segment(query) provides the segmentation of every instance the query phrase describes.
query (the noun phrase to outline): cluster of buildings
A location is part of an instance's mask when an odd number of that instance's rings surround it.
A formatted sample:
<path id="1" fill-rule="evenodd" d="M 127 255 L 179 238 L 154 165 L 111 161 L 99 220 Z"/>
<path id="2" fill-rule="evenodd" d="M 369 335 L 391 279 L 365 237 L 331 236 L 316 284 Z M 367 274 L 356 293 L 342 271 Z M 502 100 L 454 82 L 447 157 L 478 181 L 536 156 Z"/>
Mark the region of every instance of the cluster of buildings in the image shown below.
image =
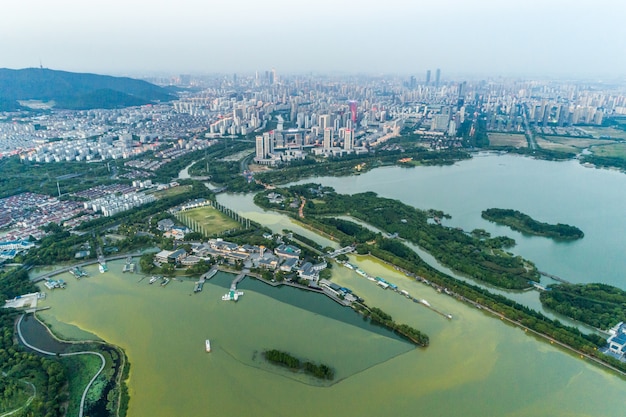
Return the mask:
<path id="1" fill-rule="evenodd" d="M 366 76 L 342 77 L 311 75 L 280 75 L 274 70 L 259 74 L 205 77 L 180 76 L 175 81 L 180 85 L 197 87 L 184 93 L 176 102 L 114 110 L 52 111 L 45 114 L 11 113 L 0 115 L 0 155 L 20 154 L 31 161 L 48 162 L 129 158 L 150 150 L 161 151 L 156 160 L 133 161 L 132 167 L 151 171 L 188 150 L 211 146 L 200 139 L 254 135 L 256 139 L 256 162 L 272 165 L 303 158 L 310 153 L 320 156 L 338 156 L 367 151 L 406 131 L 413 131 L 433 148 L 456 146 L 452 139 L 471 133 L 466 123 L 475 125 L 478 119 L 484 120 L 485 130 L 497 132 L 522 132 L 529 128 L 567 128 L 579 125 L 600 125 L 607 116 L 626 114 L 626 94 L 618 88 L 601 84 L 502 79 L 457 81 L 444 80 L 440 69 L 433 72 L 429 71 L 422 77 Z M 181 137 L 194 140 L 178 144 Z M 162 143 L 170 143 L 172 147 L 161 149 Z M 171 79 L 157 81 L 171 83 Z"/>
<path id="2" fill-rule="evenodd" d="M 7 230 L 3 238 L 9 241 L 27 240 L 31 237 L 38 239 L 46 235 L 42 228 L 50 223 L 63 224 L 66 220 L 79 217 L 84 210 L 82 204 L 74 201 L 62 201 L 54 197 L 28 192 L 0 199 L 0 228 Z"/>
<path id="3" fill-rule="evenodd" d="M 315 264 L 308 262 L 303 262 L 301 249 L 293 245 L 281 243 L 272 251 L 262 246 L 244 244 L 240 245 L 217 238 L 208 240 L 207 242 L 192 244 L 192 252 L 188 253 L 182 249 L 170 251 L 164 250 L 155 255 L 155 261 L 161 264 L 172 263 L 187 266 L 191 266 L 203 260 L 208 261 L 219 258 L 233 264 L 239 262 L 248 268 L 262 268 L 272 271 L 288 273 L 296 273 L 298 278 L 316 284 L 319 279 L 319 272 L 327 267 L 326 261 Z"/>
<path id="4" fill-rule="evenodd" d="M 130 192 L 122 194 L 111 194 L 107 196 L 88 201 L 83 203 L 85 209 L 89 209 L 95 212 L 102 213 L 103 216 L 108 217 L 157 200 L 156 199 L 153 194 L 148 194 L 144 192 Z"/>

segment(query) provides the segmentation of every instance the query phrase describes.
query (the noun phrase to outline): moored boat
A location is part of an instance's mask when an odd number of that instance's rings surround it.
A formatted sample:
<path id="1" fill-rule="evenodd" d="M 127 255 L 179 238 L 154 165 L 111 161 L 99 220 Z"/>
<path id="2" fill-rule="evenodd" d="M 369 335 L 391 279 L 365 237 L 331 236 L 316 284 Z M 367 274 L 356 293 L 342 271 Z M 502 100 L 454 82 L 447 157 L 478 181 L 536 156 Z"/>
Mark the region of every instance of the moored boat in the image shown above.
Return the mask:
<path id="1" fill-rule="evenodd" d="M 207 339 L 205 341 L 205 348 L 206 352 L 211 352 L 211 346 L 210 341 L 211 340 Z"/>

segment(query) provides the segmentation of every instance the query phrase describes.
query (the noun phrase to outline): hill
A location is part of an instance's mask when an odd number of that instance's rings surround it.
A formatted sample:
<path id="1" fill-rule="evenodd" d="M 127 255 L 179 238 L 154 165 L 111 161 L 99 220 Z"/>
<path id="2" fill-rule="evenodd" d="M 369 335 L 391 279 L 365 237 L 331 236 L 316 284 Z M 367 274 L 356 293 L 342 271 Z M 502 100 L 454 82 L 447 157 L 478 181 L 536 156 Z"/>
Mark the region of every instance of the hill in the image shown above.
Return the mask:
<path id="1" fill-rule="evenodd" d="M 0 111 L 9 111 L 21 108 L 18 100 L 40 100 L 45 102 L 54 101 L 54 108 L 80 110 L 99 108 L 106 109 L 134 106 L 172 100 L 177 98 L 165 89 L 144 81 L 125 77 L 117 77 L 85 73 L 76 73 L 37 68 L 28 68 L 19 70 L 5 69 L 0 69 Z"/>

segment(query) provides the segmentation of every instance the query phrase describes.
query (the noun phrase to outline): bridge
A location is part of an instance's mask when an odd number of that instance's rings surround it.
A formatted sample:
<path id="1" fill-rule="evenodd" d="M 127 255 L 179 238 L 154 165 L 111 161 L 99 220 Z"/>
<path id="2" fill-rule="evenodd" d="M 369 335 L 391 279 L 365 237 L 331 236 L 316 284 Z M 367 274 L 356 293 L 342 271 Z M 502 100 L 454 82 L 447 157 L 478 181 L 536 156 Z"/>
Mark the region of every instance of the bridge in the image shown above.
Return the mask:
<path id="1" fill-rule="evenodd" d="M 340 255 L 349 253 L 353 252 L 355 248 L 352 246 L 348 246 L 343 248 L 342 248 L 334 251 L 328 255 L 330 258 L 334 258 Z"/>

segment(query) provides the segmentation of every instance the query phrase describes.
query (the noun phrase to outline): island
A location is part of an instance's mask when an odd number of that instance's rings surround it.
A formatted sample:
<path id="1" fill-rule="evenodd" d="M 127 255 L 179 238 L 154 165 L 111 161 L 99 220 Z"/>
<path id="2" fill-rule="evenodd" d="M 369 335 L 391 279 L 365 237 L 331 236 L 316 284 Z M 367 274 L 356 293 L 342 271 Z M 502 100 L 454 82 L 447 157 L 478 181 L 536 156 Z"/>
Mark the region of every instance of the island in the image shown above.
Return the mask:
<path id="1" fill-rule="evenodd" d="M 300 371 L 319 379 L 330 380 L 334 380 L 334 370 L 326 364 L 318 364 L 308 361 L 303 361 L 293 356 L 289 353 L 275 349 L 263 351 L 263 357 L 269 362 L 286 367 L 293 371 Z"/>
<path id="2" fill-rule="evenodd" d="M 495 223 L 508 226 L 513 230 L 532 235 L 548 237 L 558 240 L 574 240 L 583 238 L 584 234 L 581 230 L 574 226 L 559 223 L 554 225 L 537 221 L 529 216 L 516 210 L 495 208 L 490 208 L 482 212 L 482 217 L 485 219 Z"/>

